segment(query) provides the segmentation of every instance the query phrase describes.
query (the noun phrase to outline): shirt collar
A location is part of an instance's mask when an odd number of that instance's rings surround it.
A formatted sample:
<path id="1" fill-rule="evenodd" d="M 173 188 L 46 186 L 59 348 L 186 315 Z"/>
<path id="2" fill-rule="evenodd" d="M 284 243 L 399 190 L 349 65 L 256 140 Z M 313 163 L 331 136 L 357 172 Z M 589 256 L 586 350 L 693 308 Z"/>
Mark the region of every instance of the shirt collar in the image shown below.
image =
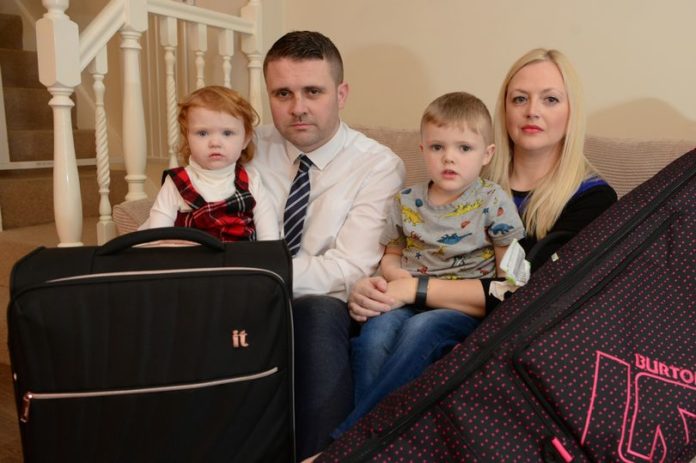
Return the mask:
<path id="1" fill-rule="evenodd" d="M 333 160 L 341 150 L 344 144 L 347 133 L 346 125 L 340 121 L 339 127 L 335 135 L 326 143 L 320 147 L 309 153 L 304 153 L 320 171 Z M 291 163 L 294 163 L 302 152 L 286 139 L 285 144 L 286 152 Z"/>

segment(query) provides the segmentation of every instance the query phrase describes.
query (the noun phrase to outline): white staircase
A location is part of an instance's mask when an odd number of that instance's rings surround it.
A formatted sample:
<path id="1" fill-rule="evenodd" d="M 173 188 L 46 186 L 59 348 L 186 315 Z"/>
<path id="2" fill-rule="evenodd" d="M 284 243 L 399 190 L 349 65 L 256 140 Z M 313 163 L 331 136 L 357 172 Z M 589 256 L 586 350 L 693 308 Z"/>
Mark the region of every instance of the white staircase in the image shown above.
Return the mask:
<path id="1" fill-rule="evenodd" d="M 99 190 L 99 220 L 97 226 L 98 241 L 102 244 L 115 236 L 115 226 L 112 219 L 109 199 L 110 171 L 108 116 L 110 109 L 105 104 L 104 92 L 115 91 L 122 95 L 122 142 L 128 192 L 125 199 L 129 201 L 146 198 L 144 187 L 148 157 L 146 123 L 143 94 L 143 71 L 141 67 L 141 38 L 153 23 L 159 30 L 159 43 L 165 66 L 164 92 L 166 96 L 167 157 L 170 167 L 177 164 L 176 151 L 178 129 L 176 124 L 177 100 L 181 97 L 176 72 L 177 57 L 187 53 L 179 44 L 179 37 L 184 36 L 188 45 L 195 53 L 196 88 L 205 85 L 210 61 L 208 47 L 209 37 L 215 37 L 221 65 L 222 84 L 230 86 L 232 69 L 230 64 L 236 37 L 241 38 L 242 50 L 248 58 L 248 92 L 244 92 L 257 111 L 261 112 L 262 51 L 260 34 L 261 14 L 260 0 L 250 0 L 238 16 L 222 14 L 173 0 L 111 0 L 82 32 L 67 14 L 70 0 L 41 0 L 46 12 L 36 25 L 39 79 L 51 94 L 50 105 L 52 111 L 54 132 L 53 179 L 55 222 L 61 246 L 82 246 L 82 202 L 72 128 L 72 96 L 81 82 L 81 72 L 87 68 L 93 79 L 93 95 L 95 107 L 96 156 Z M 119 40 L 122 57 L 121 76 L 122 88 L 108 90 L 105 85 L 108 68 L 107 46 L 111 40 Z"/>

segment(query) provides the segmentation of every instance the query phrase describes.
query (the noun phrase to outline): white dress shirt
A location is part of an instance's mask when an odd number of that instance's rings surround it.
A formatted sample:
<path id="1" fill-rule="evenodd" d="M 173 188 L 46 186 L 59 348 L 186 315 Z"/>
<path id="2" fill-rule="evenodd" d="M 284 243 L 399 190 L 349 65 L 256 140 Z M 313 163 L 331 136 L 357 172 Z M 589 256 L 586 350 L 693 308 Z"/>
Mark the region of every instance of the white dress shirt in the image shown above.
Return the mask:
<path id="1" fill-rule="evenodd" d="M 345 301 L 351 286 L 360 278 L 374 274 L 383 253 L 379 238 L 385 223 L 386 211 L 405 180 L 405 168 L 402 160 L 388 148 L 341 123 L 337 132 L 331 140 L 321 147 L 307 154 L 314 166 L 309 170 L 311 190 L 300 250 L 293 259 L 293 288 L 295 297 L 310 294 L 329 295 Z M 257 152 L 251 163 L 259 172 L 269 197 L 280 216 L 279 227 L 282 231 L 282 217 L 290 187 L 298 168 L 296 160 L 301 153 L 298 149 L 284 139 L 272 125 L 257 128 Z"/>
<path id="2" fill-rule="evenodd" d="M 237 191 L 234 184 L 236 163 L 223 169 L 213 170 L 205 170 L 191 159 L 189 165 L 185 167 L 193 186 L 206 202 L 212 203 L 227 199 Z M 265 189 L 257 171 L 252 167 L 245 165 L 249 180 L 249 190 L 256 203 L 253 212 L 253 217 L 257 240 L 276 240 L 280 238 L 278 215 Z M 153 228 L 174 226 L 178 211 L 190 211 L 190 207 L 184 201 L 170 176 L 167 176 L 159 192 L 151 209 L 149 217 L 139 228 L 140 230 Z"/>

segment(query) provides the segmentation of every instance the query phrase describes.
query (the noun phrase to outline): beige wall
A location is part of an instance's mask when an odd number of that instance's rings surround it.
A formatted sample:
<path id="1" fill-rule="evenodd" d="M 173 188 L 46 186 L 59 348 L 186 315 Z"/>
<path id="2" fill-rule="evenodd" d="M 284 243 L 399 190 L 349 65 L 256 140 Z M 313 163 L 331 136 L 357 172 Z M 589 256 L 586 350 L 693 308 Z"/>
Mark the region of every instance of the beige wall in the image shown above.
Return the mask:
<path id="1" fill-rule="evenodd" d="M 574 63 L 584 83 L 588 113 L 588 130 L 593 134 L 629 137 L 696 139 L 696 40 L 692 34 L 696 11 L 694 0 L 669 0 L 662 2 L 650 0 L 529 0 L 525 2 L 509 2 L 485 0 L 285 0 L 285 14 L 282 24 L 283 30 L 309 29 L 320 30 L 332 38 L 342 51 L 346 66 L 346 78 L 353 88 L 343 117 L 350 122 L 402 128 L 416 127 L 424 105 L 441 93 L 459 89 L 477 94 L 493 110 L 498 87 L 511 63 L 529 49 L 541 46 L 562 49 Z"/>
<path id="2" fill-rule="evenodd" d="M 493 109 L 499 84 L 510 64 L 526 50 L 539 46 L 560 48 L 571 58 L 583 80 L 589 117 L 588 130 L 594 134 L 628 137 L 696 139 L 696 43 L 690 31 L 696 15 L 696 3 L 691 0 L 618 0 L 606 1 L 530 0 L 524 3 L 483 0 L 261 0 L 263 11 L 262 35 L 265 50 L 285 31 L 300 29 L 320 30 L 330 36 L 342 51 L 346 65 L 346 77 L 351 86 L 351 94 L 343 116 L 348 122 L 402 128 L 415 127 L 425 105 L 435 97 L 447 91 L 462 89 L 478 95 Z M 68 12 L 82 29 L 107 0 L 72 0 Z M 196 0 L 198 5 L 237 15 L 246 0 Z M 120 52 L 116 41 L 109 46 L 109 80 L 119 88 Z M 239 49 L 234 62 L 236 88 L 247 89 L 246 59 Z M 120 113 L 111 119 L 114 131 L 112 154 L 119 156 Z M 87 104 L 80 112 L 80 126 L 90 125 L 93 114 Z M 107 91 L 107 105 L 117 113 L 119 94 Z M 162 95 L 151 95 L 145 87 L 148 105 L 161 104 Z M 162 151 L 162 146 L 151 139 L 150 153 Z M 145 61 L 151 37 L 143 40 Z M 91 78 L 83 75 L 87 90 L 91 93 Z M 267 103 L 263 116 L 265 123 L 270 121 Z M 153 75 L 151 80 L 162 80 L 162 75 Z M 32 5 L 39 2 L 23 0 L 25 4 Z"/>

